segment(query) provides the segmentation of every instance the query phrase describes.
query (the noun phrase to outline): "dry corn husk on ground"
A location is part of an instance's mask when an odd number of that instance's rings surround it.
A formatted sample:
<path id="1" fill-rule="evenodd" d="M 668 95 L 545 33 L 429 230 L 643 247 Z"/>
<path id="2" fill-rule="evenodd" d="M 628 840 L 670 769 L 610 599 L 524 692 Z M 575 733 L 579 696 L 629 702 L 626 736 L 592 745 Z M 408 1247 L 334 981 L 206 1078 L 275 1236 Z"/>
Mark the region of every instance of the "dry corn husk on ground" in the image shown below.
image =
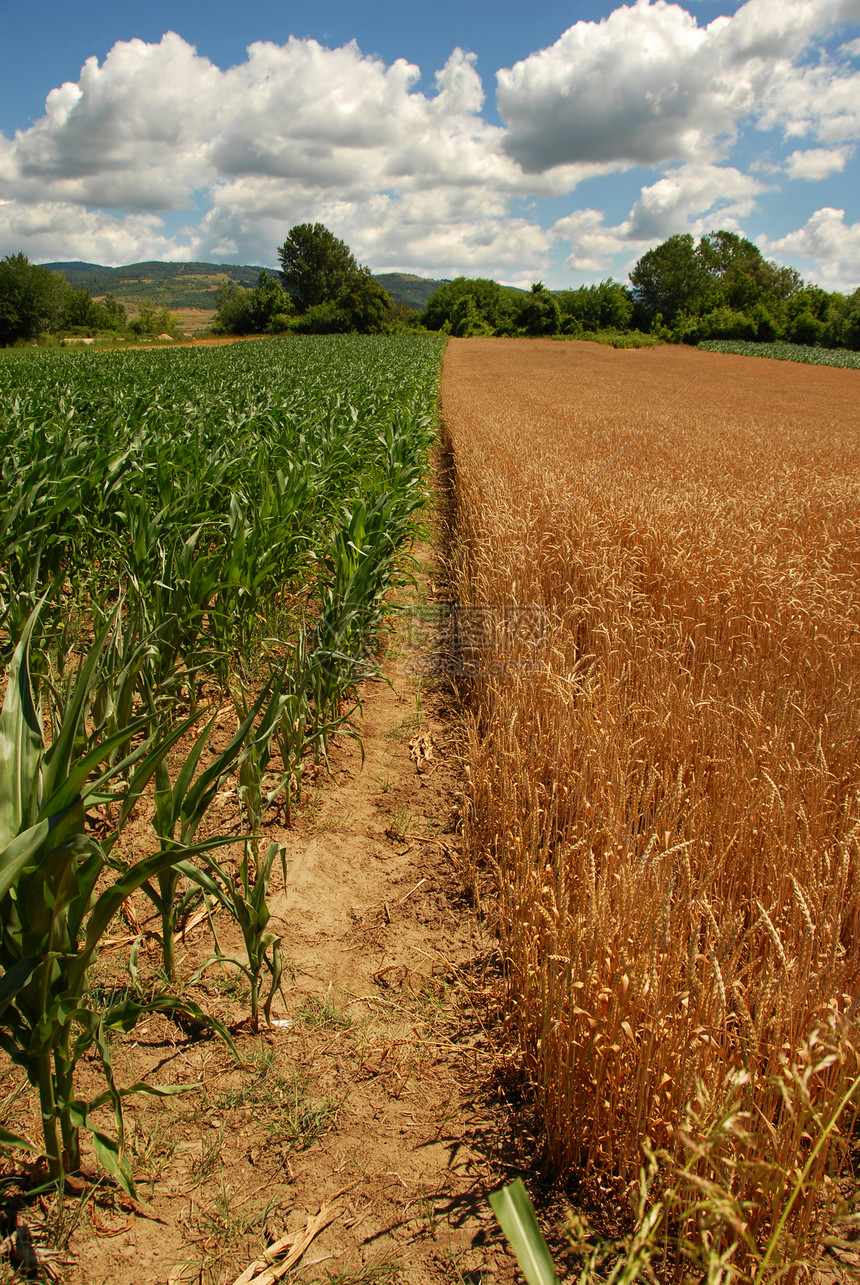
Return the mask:
<path id="1" fill-rule="evenodd" d="M 551 1162 L 596 1190 L 632 1193 L 647 1145 L 662 1150 L 676 1226 L 714 1252 L 737 1242 L 731 1261 L 738 1270 L 763 1271 L 807 1253 L 836 1191 L 853 1117 L 839 1107 L 860 1067 L 852 1013 L 860 981 L 860 761 L 857 754 L 860 693 L 860 474 L 856 374 L 672 349 L 619 352 L 577 342 L 451 341 L 443 374 L 443 407 L 457 484 L 451 563 L 461 604 L 463 681 L 471 700 L 471 804 L 467 822 L 467 875 L 476 887 L 494 873 L 511 1024 L 537 1101 Z"/>

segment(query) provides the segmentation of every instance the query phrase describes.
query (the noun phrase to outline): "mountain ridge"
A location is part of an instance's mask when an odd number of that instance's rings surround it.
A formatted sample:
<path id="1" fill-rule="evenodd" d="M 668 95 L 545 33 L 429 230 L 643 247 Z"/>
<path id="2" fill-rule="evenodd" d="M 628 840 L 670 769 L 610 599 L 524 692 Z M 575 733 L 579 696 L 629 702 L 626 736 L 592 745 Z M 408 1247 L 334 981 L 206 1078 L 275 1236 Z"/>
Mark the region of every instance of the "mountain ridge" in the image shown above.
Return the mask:
<path id="1" fill-rule="evenodd" d="M 88 288 L 95 297 L 110 293 L 122 302 L 135 308 L 144 298 L 173 310 L 195 308 L 212 312 L 216 307 L 215 295 L 219 285 L 229 280 L 249 289 L 256 286 L 261 270 L 277 276 L 277 269 L 253 265 L 218 264 L 199 261 L 178 262 L 144 261 L 114 268 L 81 261 L 58 261 L 40 265 L 50 270 L 59 272 L 76 288 Z M 373 279 L 390 292 L 395 302 L 422 310 L 430 296 L 443 281 L 405 273 L 373 273 Z"/>

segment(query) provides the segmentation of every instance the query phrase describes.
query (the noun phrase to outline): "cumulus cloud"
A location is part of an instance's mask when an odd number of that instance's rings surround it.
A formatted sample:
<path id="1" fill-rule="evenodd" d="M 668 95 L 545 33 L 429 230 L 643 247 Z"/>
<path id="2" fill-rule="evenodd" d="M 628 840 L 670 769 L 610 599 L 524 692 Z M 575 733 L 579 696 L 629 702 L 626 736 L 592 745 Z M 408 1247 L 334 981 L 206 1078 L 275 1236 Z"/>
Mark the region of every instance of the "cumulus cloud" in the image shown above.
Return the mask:
<path id="1" fill-rule="evenodd" d="M 749 215 L 754 206 L 756 196 L 769 189 L 761 181 L 730 166 L 720 166 L 704 163 L 692 163 L 680 167 L 643 190 L 630 212 L 629 235 L 634 240 L 661 240 L 677 232 L 698 230 L 706 216 L 713 218 L 718 212 L 721 225 L 729 229 L 736 227 L 740 219 Z"/>
<path id="2" fill-rule="evenodd" d="M 580 272 L 615 270 L 672 232 L 724 226 L 741 230 L 765 184 L 730 163 L 731 148 L 743 129 L 776 129 L 793 142 L 789 157 L 759 165 L 796 179 L 823 179 L 848 165 L 860 127 L 859 40 L 828 40 L 841 23 L 860 18 L 860 0 L 748 0 L 733 15 L 702 25 L 676 2 L 636 0 L 597 22 L 576 22 L 555 44 L 498 73 L 499 126 L 486 118 L 485 91 L 473 53 L 455 48 L 428 93 L 419 88 L 420 69 L 402 58 L 387 64 L 351 43 L 332 50 L 312 39 L 253 43 L 242 63 L 222 70 L 172 31 L 156 43 L 119 41 L 102 60 L 88 58 L 78 79 L 50 91 L 42 118 L 10 139 L 0 134 L 0 254 L 23 249 L 37 259 L 84 257 L 114 264 L 147 258 L 239 259 L 270 264 L 290 225 L 320 219 L 346 240 L 363 263 L 436 275 L 481 274 L 517 282 L 551 278 L 559 258 Z M 541 200 L 571 195 L 581 184 L 639 165 L 652 173 L 622 222 L 606 221 L 595 197 L 548 229 L 542 225 Z M 187 226 L 174 231 L 181 211 L 187 211 Z"/>
<path id="3" fill-rule="evenodd" d="M 779 239 L 759 238 L 759 244 L 764 254 L 798 267 L 798 258 L 803 259 L 814 265 L 816 283 L 828 289 L 851 292 L 860 286 L 860 222 L 846 225 L 844 209 L 825 207 L 816 211 L 804 226 Z"/>
<path id="4" fill-rule="evenodd" d="M 605 222 L 605 212 L 586 207 L 556 221 L 552 230 L 558 242 L 571 247 L 564 261 L 565 269 L 582 274 L 604 274 L 610 269 L 615 269 L 619 256 L 624 256 L 632 262 L 635 257 L 627 233 L 627 225 L 608 226 Z"/>
<path id="5" fill-rule="evenodd" d="M 182 261 L 195 257 L 189 245 L 179 245 L 174 238 L 165 234 L 163 221 L 156 215 L 138 214 L 119 217 L 100 210 L 86 210 L 77 205 L 52 202 L 30 204 L 0 199 L 0 253 L 10 252 L 24 246 L 29 257 L 35 261 L 52 260 L 56 258 L 118 264 L 147 260 Z"/>
<path id="6" fill-rule="evenodd" d="M 504 149 L 528 172 L 543 172 L 556 166 L 599 159 L 653 165 L 675 160 L 712 160 L 725 154 L 744 119 L 756 117 L 766 101 L 773 116 L 791 99 L 796 83 L 804 86 L 803 101 L 812 105 L 812 86 L 823 80 L 831 97 L 815 119 L 847 117 L 853 78 L 842 76 L 834 86 L 834 69 L 797 66 L 814 36 L 859 15 L 857 0 L 749 0 L 731 17 L 719 17 L 703 28 L 687 10 L 663 0 L 639 0 L 617 9 L 600 22 L 578 22 L 549 47 L 498 73 L 498 105 L 508 128 Z"/>
<path id="7" fill-rule="evenodd" d="M 810 137 L 827 144 L 836 144 L 860 138 L 860 72 L 842 69 L 839 65 L 824 60 L 818 65 L 794 69 L 784 79 L 769 86 L 758 123 L 762 129 L 780 129 L 787 138 Z"/>
<path id="8" fill-rule="evenodd" d="M 700 236 L 717 226 L 729 230 L 740 230 L 740 220 L 750 213 L 757 195 L 767 189 L 763 183 L 731 167 L 692 162 L 677 168 L 652 185 L 644 188 L 624 221 L 615 225 L 606 224 L 603 212 L 593 209 L 581 210 L 556 221 L 552 230 L 558 240 L 572 246 L 564 262 L 567 268 L 580 272 L 602 272 L 620 265 L 627 270 L 647 248 L 681 231 Z"/>
<path id="9" fill-rule="evenodd" d="M 850 149 L 844 147 L 840 148 L 817 148 L 793 151 L 787 158 L 785 167 L 789 178 L 813 181 L 823 180 L 835 173 L 842 172 L 851 153 Z"/>
<path id="10" fill-rule="evenodd" d="M 25 200 L 64 201 L 117 208 L 163 210 L 187 205 L 195 188 L 209 178 L 204 122 L 211 119 L 217 108 L 220 71 L 178 36 L 168 32 L 157 46 L 138 40 L 117 43 L 100 66 L 95 56 L 86 61 L 77 84 L 67 83 L 48 93 L 45 115 L 30 128 L 17 133 L 13 143 L 0 153 L 0 188 L 5 196 Z"/>
<path id="11" fill-rule="evenodd" d="M 0 137 L 0 194 L 16 213 L 6 215 L 10 237 L 30 209 L 130 210 L 127 239 L 117 238 L 108 261 L 123 261 L 122 246 L 139 234 L 140 254 L 162 244 L 156 222 L 139 222 L 143 214 L 191 209 L 201 196 L 205 209 L 176 252 L 188 254 L 192 244 L 215 256 L 241 255 L 269 261 L 292 222 L 321 218 L 342 235 L 351 234 L 358 254 L 437 271 L 459 264 L 460 270 L 539 269 L 548 237 L 536 223 L 509 217 L 509 198 L 531 186 L 501 146 L 503 130 L 482 118 L 484 91 L 472 54 L 456 48 L 436 77 L 434 93 L 416 91 L 419 69 L 401 58 L 387 67 L 379 58 L 364 56 L 355 42 L 332 50 L 311 39 L 251 44 L 246 62 L 222 71 L 173 32 L 154 45 L 137 40 L 117 43 L 102 63 L 89 58 L 76 84 L 68 83 L 49 93 L 43 118 L 11 140 Z M 54 254 L 70 254 L 77 228 L 95 222 L 118 231 L 122 224 L 108 216 L 73 218 L 66 227 L 48 212 L 45 237 L 26 241 L 31 248 L 52 244 Z M 586 165 L 579 174 L 566 171 L 541 184 L 544 195 L 571 189 L 579 178 L 606 168 Z"/>
<path id="12" fill-rule="evenodd" d="M 100 66 L 94 57 L 86 61 L 78 84 L 67 83 L 49 94 L 44 117 L 0 151 L 0 181 L 7 197 L 52 199 L 125 208 L 176 209 L 189 205 L 196 188 L 240 178 L 269 177 L 307 186 L 375 191 L 389 184 L 395 187 L 488 183 L 515 191 L 522 178 L 500 145 L 503 131 L 482 118 L 483 90 L 472 55 L 456 48 L 436 79 L 436 94 L 428 96 L 414 90 L 420 69 L 400 58 L 388 67 L 379 59 L 363 55 L 354 42 L 335 50 L 292 37 L 284 46 L 261 42 L 250 45 L 245 63 L 222 72 L 174 33 L 167 33 L 157 45 L 135 40 L 116 44 Z"/>
<path id="13" fill-rule="evenodd" d="M 309 189 L 295 192 L 286 218 L 280 187 L 269 179 L 248 179 L 216 192 L 213 208 L 198 226 L 205 243 L 219 247 L 219 252 L 229 257 L 234 246 L 254 246 L 256 260 L 266 262 L 292 222 L 319 220 L 350 245 L 360 262 L 369 262 L 379 271 L 390 269 L 447 277 L 459 275 L 498 275 L 511 282 L 530 281 L 545 271 L 553 240 L 552 234 L 528 219 L 510 217 L 506 200 L 499 196 L 459 188 L 409 191 L 398 195 L 381 191 L 358 201 L 348 195 Z"/>

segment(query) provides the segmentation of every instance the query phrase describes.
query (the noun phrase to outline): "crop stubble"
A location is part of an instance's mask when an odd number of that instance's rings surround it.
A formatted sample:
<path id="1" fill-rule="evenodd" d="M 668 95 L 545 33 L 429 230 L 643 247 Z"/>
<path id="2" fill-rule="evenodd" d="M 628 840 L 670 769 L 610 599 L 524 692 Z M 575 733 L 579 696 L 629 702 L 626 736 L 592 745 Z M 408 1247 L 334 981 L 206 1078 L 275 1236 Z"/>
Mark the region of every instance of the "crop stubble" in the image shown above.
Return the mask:
<path id="1" fill-rule="evenodd" d="M 477 884 L 494 872 L 510 1022 L 532 1083 L 552 1162 L 593 1184 L 633 1188 L 645 1138 L 721 1190 L 739 1216 L 730 1237 L 761 1248 L 776 1228 L 800 1169 L 859 1067 L 850 1019 L 860 980 L 857 922 L 860 809 L 858 748 L 860 513 L 856 373 L 669 349 L 618 352 L 579 342 L 450 341 L 443 371 L 443 410 L 456 477 L 452 567 L 460 604 L 487 608 L 481 631 L 463 631 L 465 680 L 470 696 L 470 800 L 466 838 L 469 877 Z M 819 1236 L 851 1124 L 841 1117 L 786 1216 L 785 1262 Z M 533 608 L 526 631 L 508 628 L 516 608 Z"/>

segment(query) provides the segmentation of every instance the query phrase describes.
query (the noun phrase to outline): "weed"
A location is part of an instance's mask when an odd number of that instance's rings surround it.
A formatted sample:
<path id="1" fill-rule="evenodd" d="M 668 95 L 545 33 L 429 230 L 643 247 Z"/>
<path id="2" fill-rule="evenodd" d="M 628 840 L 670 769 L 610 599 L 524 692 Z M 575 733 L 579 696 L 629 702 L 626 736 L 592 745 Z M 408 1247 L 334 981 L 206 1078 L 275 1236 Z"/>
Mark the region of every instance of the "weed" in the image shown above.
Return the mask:
<path id="1" fill-rule="evenodd" d="M 325 1269 L 324 1278 L 315 1278 L 319 1281 L 325 1280 L 328 1285 L 394 1285 L 400 1276 L 400 1269 L 393 1257 L 386 1255 L 377 1255 L 365 1262 L 334 1269 Z M 313 1277 L 307 1284 L 312 1285 Z"/>
<path id="2" fill-rule="evenodd" d="M 263 1209 L 249 1212 L 236 1208 L 223 1181 L 212 1205 L 200 1208 L 194 1221 L 195 1239 L 203 1243 L 204 1251 L 195 1264 L 200 1280 L 217 1285 L 224 1279 L 223 1271 L 226 1265 L 255 1258 L 264 1247 L 268 1239 L 266 1226 L 278 1202 L 273 1199 Z"/>
<path id="3" fill-rule="evenodd" d="M 277 1066 L 274 1051 L 262 1041 L 240 1085 L 221 1094 L 210 1106 L 219 1113 L 232 1113 L 240 1110 L 249 1111 L 266 1133 L 270 1143 L 291 1150 L 305 1150 L 335 1126 L 344 1100 L 325 1097 L 317 1099 L 310 1094 L 306 1077 L 295 1067 L 285 1072 Z"/>
<path id="4" fill-rule="evenodd" d="M 126 1130 L 125 1141 L 134 1158 L 135 1167 L 140 1179 L 154 1185 L 173 1164 L 176 1147 L 172 1117 L 164 1115 L 154 1119 L 149 1113 L 145 1118 L 134 1118 Z"/>
<path id="5" fill-rule="evenodd" d="M 310 997 L 303 1005 L 296 1015 L 296 1020 L 306 1027 L 319 1030 L 326 1030 L 349 1029 L 355 1024 L 352 1017 L 329 1000 L 323 1001 L 316 997 Z"/>
<path id="6" fill-rule="evenodd" d="M 305 1150 L 336 1126 L 339 1112 L 345 1100 L 328 1097 L 316 1100 L 308 1096 L 304 1081 L 297 1077 L 292 1084 L 278 1093 L 280 1111 L 267 1123 L 269 1135 L 274 1143 L 286 1144 L 291 1150 Z"/>
<path id="7" fill-rule="evenodd" d="M 223 1121 L 211 1131 L 205 1134 L 201 1141 L 201 1149 L 199 1155 L 193 1158 L 190 1166 L 192 1178 L 195 1186 L 199 1186 L 209 1179 L 220 1166 L 225 1134 L 225 1125 Z"/>
<path id="8" fill-rule="evenodd" d="M 405 841 L 409 833 L 413 823 L 408 805 L 404 805 L 396 811 L 393 819 L 388 828 L 387 833 L 394 839 L 398 841 Z"/>

